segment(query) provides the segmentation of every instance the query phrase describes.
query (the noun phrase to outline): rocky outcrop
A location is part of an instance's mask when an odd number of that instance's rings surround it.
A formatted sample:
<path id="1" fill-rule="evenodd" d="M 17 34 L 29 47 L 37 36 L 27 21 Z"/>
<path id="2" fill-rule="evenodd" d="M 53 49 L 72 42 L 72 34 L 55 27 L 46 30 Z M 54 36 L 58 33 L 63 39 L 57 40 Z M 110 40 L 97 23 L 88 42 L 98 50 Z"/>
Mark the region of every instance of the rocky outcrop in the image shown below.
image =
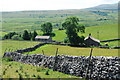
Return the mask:
<path id="1" fill-rule="evenodd" d="M 14 61 L 21 62 L 23 63 L 35 65 L 47 67 L 50 69 L 51 69 L 67 74 L 83 77 L 87 76 L 87 78 L 90 78 L 96 80 L 101 80 L 99 79 L 105 80 L 103 79 L 108 80 L 119 80 L 120 78 L 120 57 L 96 57 L 94 56 L 92 57 L 90 63 L 89 61 L 89 57 L 81 56 L 69 56 L 65 55 L 51 56 L 47 56 L 39 54 L 29 55 L 24 55 L 20 53 L 16 52 L 5 52 L 4 56 L 2 57 L 9 57 L 13 58 Z M 86 71 L 88 72 L 86 76 Z"/>

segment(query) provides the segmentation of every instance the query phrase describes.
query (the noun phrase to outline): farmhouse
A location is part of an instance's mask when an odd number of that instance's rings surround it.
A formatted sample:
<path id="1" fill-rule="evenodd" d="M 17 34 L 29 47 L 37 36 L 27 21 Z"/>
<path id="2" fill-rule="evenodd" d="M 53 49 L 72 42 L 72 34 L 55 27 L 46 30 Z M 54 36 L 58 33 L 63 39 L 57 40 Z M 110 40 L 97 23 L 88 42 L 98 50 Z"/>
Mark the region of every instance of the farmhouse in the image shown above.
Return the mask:
<path id="1" fill-rule="evenodd" d="M 89 34 L 89 36 L 84 39 L 85 43 L 87 47 L 93 46 L 97 46 L 95 47 L 100 46 L 100 40 L 96 39 L 95 38 L 91 36 L 91 34 Z"/>
<path id="2" fill-rule="evenodd" d="M 49 36 L 36 36 L 35 39 L 37 41 L 47 42 L 51 42 L 52 40 L 53 39 Z"/>

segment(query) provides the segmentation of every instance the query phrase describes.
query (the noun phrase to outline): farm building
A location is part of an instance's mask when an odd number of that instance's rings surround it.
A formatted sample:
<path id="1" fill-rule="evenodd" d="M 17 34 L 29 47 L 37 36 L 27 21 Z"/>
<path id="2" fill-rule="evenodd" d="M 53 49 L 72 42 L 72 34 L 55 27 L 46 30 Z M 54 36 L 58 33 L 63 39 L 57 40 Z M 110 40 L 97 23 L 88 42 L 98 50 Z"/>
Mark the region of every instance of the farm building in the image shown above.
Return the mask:
<path id="1" fill-rule="evenodd" d="M 89 36 L 84 39 L 86 46 L 90 47 L 91 46 L 97 46 L 95 47 L 100 46 L 100 40 L 96 39 L 95 38 L 91 36 L 91 34 L 89 34 Z"/>
<path id="2" fill-rule="evenodd" d="M 53 39 L 49 36 L 36 36 L 35 39 L 37 41 L 47 42 L 51 42 L 52 40 Z"/>

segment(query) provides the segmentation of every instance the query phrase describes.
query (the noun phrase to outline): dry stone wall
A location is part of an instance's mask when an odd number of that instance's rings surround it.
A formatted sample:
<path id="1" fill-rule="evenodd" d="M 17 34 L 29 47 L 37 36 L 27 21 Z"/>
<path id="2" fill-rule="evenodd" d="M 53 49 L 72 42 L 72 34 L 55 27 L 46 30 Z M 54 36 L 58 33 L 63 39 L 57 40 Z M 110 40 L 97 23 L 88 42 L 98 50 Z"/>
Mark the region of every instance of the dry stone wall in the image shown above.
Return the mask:
<path id="1" fill-rule="evenodd" d="M 17 50 L 16 52 L 20 53 L 24 53 L 33 51 L 40 47 L 44 45 L 48 44 L 50 43 L 40 43 L 32 47 L 23 49 Z"/>
<path id="2" fill-rule="evenodd" d="M 120 57 L 98 57 L 92 56 L 91 61 L 90 63 L 89 61 L 89 57 L 81 56 L 71 56 L 65 55 L 51 56 L 47 56 L 39 54 L 29 55 L 24 55 L 20 53 L 16 52 L 5 52 L 4 56 L 2 57 L 9 57 L 13 58 L 14 61 L 21 62 L 23 63 L 35 65 L 47 67 L 50 69 L 51 69 L 67 74 L 83 77 L 87 76 L 87 78 L 90 78 L 96 80 L 120 80 Z M 88 74 L 86 76 L 86 70 Z M 56 60 L 58 61 L 55 61 Z"/>

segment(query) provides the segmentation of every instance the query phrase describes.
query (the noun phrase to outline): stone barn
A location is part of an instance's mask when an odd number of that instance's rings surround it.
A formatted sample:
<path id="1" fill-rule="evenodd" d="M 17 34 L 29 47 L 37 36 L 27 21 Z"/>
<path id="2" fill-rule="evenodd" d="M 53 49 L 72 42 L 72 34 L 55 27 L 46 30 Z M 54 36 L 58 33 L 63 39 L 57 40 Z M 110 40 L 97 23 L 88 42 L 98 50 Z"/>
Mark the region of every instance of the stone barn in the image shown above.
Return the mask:
<path id="1" fill-rule="evenodd" d="M 100 40 L 96 39 L 95 38 L 91 36 L 91 34 L 89 34 L 89 36 L 84 39 L 85 43 L 85 44 L 87 47 L 96 46 L 96 47 L 100 46 Z"/>
<path id="2" fill-rule="evenodd" d="M 36 36 L 35 39 L 36 41 L 47 42 L 51 42 L 52 40 L 53 39 L 49 36 Z"/>

